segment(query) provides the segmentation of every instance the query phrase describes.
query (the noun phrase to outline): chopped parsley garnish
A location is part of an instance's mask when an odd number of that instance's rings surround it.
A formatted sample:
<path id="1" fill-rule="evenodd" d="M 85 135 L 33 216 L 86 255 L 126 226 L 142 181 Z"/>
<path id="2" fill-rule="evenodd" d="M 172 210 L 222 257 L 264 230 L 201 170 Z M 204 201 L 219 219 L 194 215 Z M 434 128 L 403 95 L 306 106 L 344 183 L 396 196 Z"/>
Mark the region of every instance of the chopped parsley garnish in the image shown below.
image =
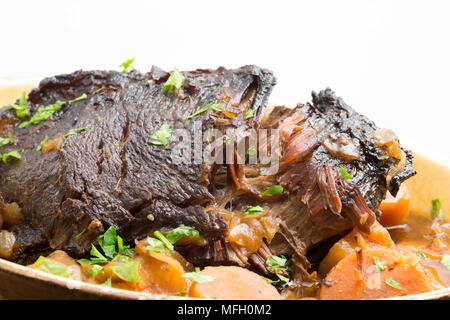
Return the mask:
<path id="1" fill-rule="evenodd" d="M 187 294 L 185 291 L 181 291 L 180 294 L 180 296 L 184 297 L 188 295 Z"/>
<path id="2" fill-rule="evenodd" d="M 341 167 L 339 170 L 340 173 L 342 177 L 346 180 L 353 178 L 346 170 Z"/>
<path id="3" fill-rule="evenodd" d="M 30 115 L 30 111 L 28 107 L 27 106 L 27 102 L 26 93 L 24 90 L 22 93 L 21 99 L 19 100 L 19 104 L 10 105 L 13 110 L 15 110 L 16 114 L 19 119 L 22 119 Z"/>
<path id="4" fill-rule="evenodd" d="M 110 261 L 115 262 L 129 262 L 133 260 L 128 256 L 119 254 L 117 255 Z"/>
<path id="5" fill-rule="evenodd" d="M 147 243 L 149 244 L 146 248 L 147 250 L 164 254 L 167 253 L 167 250 L 163 242 L 157 239 L 151 237 L 147 237 Z"/>
<path id="6" fill-rule="evenodd" d="M 72 100 L 67 101 L 70 103 L 75 103 L 83 100 L 87 98 L 87 94 L 83 93 L 85 94 L 83 94 L 80 96 Z"/>
<path id="7" fill-rule="evenodd" d="M 385 278 L 385 283 L 393 288 L 400 290 L 402 290 L 401 284 L 396 281 L 390 278 Z"/>
<path id="8" fill-rule="evenodd" d="M 99 285 L 101 286 L 108 287 L 110 288 L 111 286 L 111 277 L 110 277 L 103 283 Z"/>
<path id="9" fill-rule="evenodd" d="M 79 259 L 76 261 L 80 264 L 84 263 L 88 264 L 92 264 L 91 260 L 87 259 L 86 259 L 82 258 L 84 259 Z"/>
<path id="10" fill-rule="evenodd" d="M 24 91 L 22 91 L 22 94 L 20 99 L 19 102 L 20 105 L 25 106 L 27 105 L 27 99 L 26 92 Z"/>
<path id="11" fill-rule="evenodd" d="M 170 138 L 172 134 L 173 130 L 167 122 L 165 122 L 150 138 L 149 143 L 156 145 L 158 145 L 167 146 L 170 142 Z"/>
<path id="12" fill-rule="evenodd" d="M 244 213 L 249 215 L 254 214 L 259 214 L 264 212 L 264 209 L 260 206 L 247 206 L 247 207 L 244 211 Z"/>
<path id="13" fill-rule="evenodd" d="M 129 245 L 125 245 L 123 244 L 123 240 L 118 234 L 117 237 L 117 242 L 118 252 L 119 254 L 124 255 L 130 256 L 132 255 L 131 250 Z"/>
<path id="14" fill-rule="evenodd" d="M 98 242 L 99 244 L 106 256 L 112 259 L 113 258 L 116 251 L 117 235 L 116 230 L 115 228 L 111 226 L 104 234 L 98 237 Z"/>
<path id="15" fill-rule="evenodd" d="M 385 165 L 385 161 L 389 159 L 389 156 L 386 155 L 386 156 L 379 157 L 378 160 L 379 160 L 377 166 L 380 167 L 384 166 Z"/>
<path id="16" fill-rule="evenodd" d="M 31 124 L 36 124 L 42 121 L 44 121 L 48 119 L 66 103 L 66 102 L 58 100 L 57 100 L 55 104 L 53 104 L 43 107 L 39 107 L 38 110 L 32 117 L 29 121 L 23 122 L 19 125 L 19 128 L 24 128 Z"/>
<path id="17" fill-rule="evenodd" d="M 440 261 L 442 265 L 443 265 L 448 269 L 450 270 L 450 255 L 448 254 L 444 254 L 441 259 Z"/>
<path id="18" fill-rule="evenodd" d="M 165 254 L 170 250 L 174 250 L 174 245 L 177 241 L 186 236 L 197 236 L 200 234 L 194 228 L 187 226 L 181 225 L 167 234 L 165 237 L 160 231 L 155 231 L 154 234 L 157 238 L 147 237 L 147 244 L 148 242 L 147 250 L 160 253 Z"/>
<path id="19" fill-rule="evenodd" d="M 75 135 L 83 132 L 86 131 L 86 128 L 75 128 L 77 129 L 72 129 L 67 132 L 64 136 L 64 138 L 66 138 L 72 135 Z"/>
<path id="20" fill-rule="evenodd" d="M 282 275 L 278 273 L 276 273 L 277 277 L 283 282 L 287 283 L 291 280 L 289 278 Z"/>
<path id="21" fill-rule="evenodd" d="M 136 284 L 139 279 L 139 275 L 138 264 L 132 261 L 130 261 L 119 265 L 115 265 L 110 267 L 111 271 L 122 280 L 130 282 Z"/>
<path id="22" fill-rule="evenodd" d="M 179 240 L 184 237 L 194 237 L 199 236 L 199 232 L 194 229 L 194 228 L 187 226 L 182 225 L 177 228 L 173 230 L 166 235 L 167 240 L 171 241 L 169 242 L 173 244 L 174 244 Z"/>
<path id="23" fill-rule="evenodd" d="M 213 106 L 214 102 L 215 101 L 213 101 L 203 106 L 203 107 L 192 114 L 184 118 L 186 119 L 190 119 L 199 115 L 205 112 L 211 108 Z"/>
<path id="24" fill-rule="evenodd" d="M 438 198 L 431 200 L 432 207 L 431 214 L 431 218 L 434 219 L 440 216 L 441 204 L 441 202 L 439 198 Z"/>
<path id="25" fill-rule="evenodd" d="M 68 278 L 70 277 L 69 268 L 66 266 L 62 264 L 53 261 L 42 256 L 40 256 L 34 264 L 37 270 L 38 270 L 58 276 L 65 277 L 63 278 Z"/>
<path id="26" fill-rule="evenodd" d="M 382 271 L 387 268 L 387 266 L 385 262 L 384 261 L 380 261 L 377 257 L 374 256 L 373 258 L 375 267 L 375 271 L 378 272 Z"/>
<path id="27" fill-rule="evenodd" d="M 104 271 L 104 268 L 101 266 L 97 264 L 94 264 L 90 266 L 89 273 L 94 280 L 98 274 Z"/>
<path id="28" fill-rule="evenodd" d="M 214 281 L 214 277 L 213 277 L 206 275 L 202 275 L 200 272 L 200 268 L 195 267 L 195 272 L 191 272 L 183 274 L 182 277 L 185 278 L 191 279 L 193 281 L 199 283 L 209 283 L 213 281 Z"/>
<path id="29" fill-rule="evenodd" d="M 273 185 L 264 191 L 261 195 L 265 196 L 266 195 L 278 195 L 283 193 L 283 187 L 280 185 Z"/>
<path id="30" fill-rule="evenodd" d="M 185 79 L 184 75 L 176 68 L 175 68 L 173 72 L 170 75 L 168 79 L 165 83 L 163 87 L 163 92 L 166 93 L 171 92 L 175 89 L 180 89 L 184 83 Z"/>
<path id="31" fill-rule="evenodd" d="M 83 236 L 83 235 L 86 231 L 86 229 L 83 230 L 75 236 L 76 241 L 77 240 L 81 237 Z"/>
<path id="32" fill-rule="evenodd" d="M 0 147 L 2 147 L 8 144 L 10 144 L 12 140 L 11 135 L 12 134 L 8 133 L 8 138 L 1 138 L 0 136 Z"/>
<path id="33" fill-rule="evenodd" d="M 131 251 L 128 245 L 127 246 L 123 245 L 123 239 L 119 236 L 117 234 L 115 227 L 111 226 L 104 234 L 98 237 L 97 241 L 103 252 L 102 254 L 93 244 L 90 252 L 91 256 L 91 259 L 81 259 L 76 261 L 79 263 L 85 263 L 90 264 L 89 274 L 94 278 L 100 273 L 104 271 L 104 267 L 98 264 L 102 264 L 112 262 L 116 262 L 121 263 L 110 266 L 111 271 L 122 280 L 135 283 L 139 280 L 138 266 L 129 256 L 131 255 Z"/>
<path id="34" fill-rule="evenodd" d="M 134 62 L 135 58 L 133 58 L 128 60 L 127 60 L 120 65 L 119 67 L 123 68 L 122 72 L 124 73 L 128 73 L 133 71 L 136 69 L 130 65 Z"/>
<path id="35" fill-rule="evenodd" d="M 117 236 L 118 252 L 118 254 L 130 256 L 131 258 L 133 249 L 130 248 L 130 245 L 123 245 L 123 239 L 119 236 Z"/>
<path id="36" fill-rule="evenodd" d="M 250 147 L 246 152 L 246 155 L 253 155 L 257 154 L 257 150 L 255 146 Z"/>
<path id="37" fill-rule="evenodd" d="M 273 273 L 283 282 L 287 283 L 291 280 L 289 278 L 285 276 L 287 273 L 288 268 L 287 267 L 287 258 L 282 255 L 283 256 L 273 256 L 275 255 L 268 257 L 265 262 L 265 264 L 267 268 L 267 270 Z M 277 282 L 279 281 L 274 281 Z"/>
<path id="38" fill-rule="evenodd" d="M 287 270 L 286 263 L 287 265 L 287 260 L 283 255 L 281 256 L 276 256 L 272 255 L 266 259 L 265 263 L 269 271 L 272 272 L 277 273 L 274 271 L 285 271 Z"/>
<path id="39" fill-rule="evenodd" d="M 19 119 L 22 119 L 30 115 L 30 111 L 28 107 L 25 105 L 11 105 L 11 108 L 15 110 L 16 114 Z"/>
<path id="40" fill-rule="evenodd" d="M 248 109 L 245 113 L 244 115 L 245 119 L 248 119 L 254 117 L 254 113 L 253 109 Z"/>
<path id="41" fill-rule="evenodd" d="M 82 262 L 90 264 L 105 263 L 115 259 L 120 255 L 132 256 L 131 250 L 129 245 L 123 245 L 123 239 L 119 236 L 117 234 L 115 227 L 111 226 L 104 234 L 99 236 L 97 240 L 98 243 L 103 252 L 102 254 L 93 243 L 90 251 L 91 259 L 81 259 L 77 262 Z M 85 230 L 84 230 L 75 237 L 81 237 Z"/>
<path id="42" fill-rule="evenodd" d="M 217 112 L 223 111 L 224 109 L 224 107 L 223 106 L 213 105 L 212 104 L 211 109 Z"/>
<path id="43" fill-rule="evenodd" d="M 44 107 L 39 107 L 37 111 L 32 117 L 29 121 L 23 122 L 19 125 L 19 128 L 24 128 L 31 124 L 36 124 L 49 119 L 57 111 L 63 106 L 67 103 L 75 103 L 87 98 L 87 94 L 84 94 L 79 97 L 72 100 L 67 101 L 69 102 L 58 100 L 53 104 L 48 105 Z"/>
<path id="44" fill-rule="evenodd" d="M 154 234 L 164 245 L 166 247 L 170 250 L 174 250 L 174 247 L 172 243 L 159 231 L 155 231 Z"/>
<path id="45" fill-rule="evenodd" d="M 419 250 L 415 251 L 413 251 L 415 254 L 421 258 L 426 259 L 428 258 L 426 254 Z"/>
<path id="46" fill-rule="evenodd" d="M 263 276 L 261 276 L 262 278 L 272 284 L 280 282 L 280 279 L 276 280 L 274 280 L 267 278 Z"/>
<path id="47" fill-rule="evenodd" d="M 9 157 L 13 158 L 17 160 L 19 160 L 21 159 L 21 155 L 20 154 L 17 150 L 14 150 L 10 152 L 2 155 L 2 159 L 3 163 L 7 164 L 7 161 Z"/>
<path id="48" fill-rule="evenodd" d="M 87 259 L 84 259 L 81 261 L 93 264 L 98 263 L 105 263 L 109 261 L 111 259 L 106 258 L 92 243 L 92 245 L 90 253 L 91 257 L 90 262 L 84 261 Z"/>
<path id="49" fill-rule="evenodd" d="M 45 135 L 45 138 L 41 141 L 39 145 L 37 146 L 36 151 L 41 151 L 43 146 L 47 143 L 49 138 L 48 135 Z"/>
<path id="50" fill-rule="evenodd" d="M 30 115 L 30 111 L 28 107 L 25 105 L 11 105 L 11 108 L 15 110 L 16 114 L 19 119 L 22 119 Z"/>

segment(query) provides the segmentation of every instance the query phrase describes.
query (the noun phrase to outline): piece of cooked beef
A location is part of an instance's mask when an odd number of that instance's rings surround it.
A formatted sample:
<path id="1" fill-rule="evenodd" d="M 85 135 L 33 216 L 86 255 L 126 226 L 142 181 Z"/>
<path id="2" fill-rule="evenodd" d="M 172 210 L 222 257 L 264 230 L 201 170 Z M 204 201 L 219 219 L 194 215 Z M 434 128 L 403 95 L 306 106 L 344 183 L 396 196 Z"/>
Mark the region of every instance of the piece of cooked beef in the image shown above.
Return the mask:
<path id="1" fill-rule="evenodd" d="M 358 226 L 362 231 L 370 232 L 370 227 L 375 220 L 379 205 L 386 195 L 387 190 L 395 196 L 402 182 L 415 174 L 412 164 L 412 153 L 400 146 L 396 137 L 391 134 L 382 142 L 379 136 L 384 133 L 372 122 L 352 109 L 329 88 L 317 94 L 313 91 L 313 104 L 298 105 L 291 115 L 279 124 L 286 134 L 286 141 L 280 167 L 279 183 L 288 188 L 293 201 L 299 201 L 303 204 L 294 209 L 290 206 L 277 212 L 282 220 L 280 230 L 271 243 L 271 249 L 276 254 L 288 254 L 292 256 L 293 267 L 302 270 L 307 269 L 309 265 L 305 258 L 307 251 L 325 240 L 349 230 L 354 226 Z M 310 285 L 309 281 L 314 281 L 314 277 L 305 277 L 305 272 L 296 272 L 292 286 L 298 291 L 308 290 Z M 295 244 L 300 238 L 303 246 Z"/>
<path id="2" fill-rule="evenodd" d="M 229 243 L 219 243 L 203 257 L 198 252 L 186 250 L 185 255 L 196 254 L 196 261 L 214 261 L 218 264 L 234 262 L 268 274 L 264 261 L 271 254 L 288 256 L 293 269 L 293 281 L 289 289 L 301 296 L 312 290 L 316 277 L 308 273 L 310 265 L 306 257 L 308 250 L 357 226 L 363 231 L 368 232 L 378 213 L 378 207 L 388 190 L 395 196 L 401 182 L 414 175 L 411 152 L 399 146 L 396 136 L 384 133 L 371 122 L 348 106 L 330 90 L 326 89 L 318 94 L 313 92 L 313 103 L 300 104 L 294 109 L 279 106 L 274 108 L 261 127 L 279 129 L 281 149 L 279 153 L 280 164 L 277 173 L 272 176 L 261 176 L 258 171 L 262 165 L 237 164 L 229 165 L 229 171 L 234 172 L 232 182 L 223 190 L 213 192 L 215 199 L 212 203 L 226 216 L 228 211 L 243 211 L 247 205 L 264 207 L 266 220 L 262 227 L 252 221 L 245 227 L 238 223 L 229 232 Z M 239 245 L 245 243 L 246 234 L 258 234 L 252 238 L 256 241 L 265 238 L 258 250 L 249 251 L 247 246 Z M 260 196 L 265 189 L 276 184 L 284 186 L 284 194 L 273 196 Z M 278 226 L 275 235 L 262 232 L 268 221 Z M 232 235 L 241 232 L 239 236 Z"/>
<path id="3" fill-rule="evenodd" d="M 20 121 L 9 106 L 0 110 L 0 137 L 10 133 L 15 144 L 3 147 L 2 152 L 18 149 L 22 156 L 21 161 L 12 161 L 0 165 L 0 193 L 7 203 L 17 202 L 23 216 L 22 222 L 8 228 L 16 235 L 16 245 L 10 259 L 29 264 L 37 255 L 61 248 L 76 257 L 88 254 L 92 242 L 110 226 L 114 226 L 127 242 L 145 236 L 160 228 L 174 228 L 184 223 L 199 230 L 206 241 L 211 242 L 226 237 L 226 225 L 223 217 L 205 211 L 200 205 L 213 197 L 208 189 L 212 166 L 204 163 L 174 163 L 171 157 L 172 147 L 179 141 L 173 141 L 166 147 L 149 143 L 149 138 L 166 122 L 174 129 L 193 130 L 196 120 L 185 118 L 214 100 L 216 106 L 223 108 L 223 112 L 206 112 L 201 115 L 200 129 L 202 133 L 209 128 L 244 127 L 258 126 L 264 112 L 267 99 L 276 80 L 270 71 L 254 66 L 247 66 L 234 70 L 219 69 L 184 72 L 185 82 L 180 91 L 163 93 L 163 87 L 170 74 L 155 67 L 147 74 L 94 71 L 82 71 L 45 79 L 27 96 L 32 115 L 39 107 L 54 104 L 57 100 L 68 101 L 87 93 L 87 99 L 65 104 L 50 120 L 18 129 Z M 48 153 L 37 152 L 36 148 L 46 134 L 56 147 Z M 74 128 L 86 128 L 85 132 L 64 138 L 65 133 Z M 245 119 L 244 113 L 250 107 L 256 116 L 249 120 Z M 226 111 L 234 112 L 232 118 L 226 117 Z"/>
<path id="4" fill-rule="evenodd" d="M 301 295 L 314 291 L 316 279 L 307 257 L 308 250 L 357 226 L 368 233 L 378 214 L 378 207 L 388 190 L 395 196 L 401 183 L 414 174 L 411 152 L 400 146 L 398 140 L 391 131 L 383 130 L 348 106 L 329 89 L 313 94 L 312 103 L 300 104 L 294 109 L 278 106 L 264 117 L 265 104 L 276 80 L 271 72 L 254 66 L 247 66 L 236 70 L 199 70 L 183 73 L 186 79 L 181 89 L 175 93 L 164 93 L 163 86 L 170 74 L 157 68 L 148 73 L 81 72 L 46 79 L 28 95 L 32 113 L 40 106 L 73 99 L 87 93 L 87 99 L 66 104 L 51 119 L 22 129 L 18 128 L 19 121 L 11 108 L 0 110 L 0 136 L 12 133 L 13 145 L 4 146 L 5 151 L 19 149 L 23 159 L 0 165 L 0 197 L 7 203 L 18 203 L 23 216 L 22 223 L 6 226 L 17 238 L 12 260 L 30 263 L 37 255 L 61 248 L 76 257 L 85 255 L 96 238 L 112 225 L 127 242 L 150 235 L 156 230 L 166 232 L 182 224 L 196 228 L 201 235 L 196 240 L 177 243 L 176 249 L 195 266 L 234 264 L 249 268 L 275 278 L 266 265 L 266 259 L 274 254 L 288 256 L 293 280 L 285 289 Z M 165 123 L 175 130 L 169 145 L 165 147 L 149 143 L 149 138 Z M 262 155 L 265 148 L 277 159 L 278 167 L 271 162 L 250 162 L 251 154 Z M 46 134 L 50 137 L 53 150 L 44 153 L 36 152 L 36 147 Z M 224 148 L 208 150 L 213 159 L 223 154 L 226 163 L 210 161 L 200 157 L 213 144 Z M 224 135 L 215 140 L 201 139 L 210 129 L 216 129 Z M 280 185 L 284 187 L 282 194 L 261 194 L 272 185 Z M 252 129 L 259 137 L 257 148 L 250 154 Z M 84 133 L 62 138 L 71 128 L 86 128 Z M 262 206 L 261 214 L 245 214 L 247 206 Z M 193 135 L 186 141 L 175 133 L 179 129 L 185 129 Z M 175 162 L 173 155 L 175 149 L 190 161 Z M 191 146 L 187 155 L 176 147 L 184 144 Z M 264 140 L 263 129 L 273 130 Z M 244 154 L 238 151 L 241 146 L 247 149 Z M 194 117 L 188 117 L 201 109 Z"/>

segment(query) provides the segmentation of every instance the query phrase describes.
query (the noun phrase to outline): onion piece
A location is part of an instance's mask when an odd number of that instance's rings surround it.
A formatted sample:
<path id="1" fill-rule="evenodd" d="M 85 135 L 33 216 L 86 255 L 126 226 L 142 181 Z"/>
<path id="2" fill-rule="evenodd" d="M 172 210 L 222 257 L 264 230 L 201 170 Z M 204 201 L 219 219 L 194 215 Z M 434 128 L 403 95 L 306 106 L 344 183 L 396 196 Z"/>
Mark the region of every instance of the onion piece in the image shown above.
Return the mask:
<path id="1" fill-rule="evenodd" d="M 0 233 L 0 257 L 3 258 L 9 259 L 12 255 L 15 243 L 15 238 L 14 234 L 6 230 L 1 230 Z"/>
<path id="2" fill-rule="evenodd" d="M 6 224 L 10 226 L 18 224 L 22 219 L 22 214 L 20 208 L 17 203 L 13 202 L 11 203 L 5 203 L 3 207 L 3 219 L 5 223 Z"/>
<path id="3" fill-rule="evenodd" d="M 323 144 L 331 155 L 342 159 L 349 162 L 355 160 L 359 159 L 360 155 L 360 148 L 359 143 L 354 141 L 349 137 L 345 135 L 340 135 L 342 136 L 336 137 L 338 138 L 330 136 L 326 138 L 323 142 Z"/>
<path id="4" fill-rule="evenodd" d="M 395 167 L 390 169 L 386 178 L 387 185 L 389 187 L 391 179 L 402 171 L 406 163 L 406 155 L 403 150 L 399 149 L 399 140 L 393 131 L 390 129 L 378 128 L 374 133 L 373 137 L 375 141 L 378 146 L 383 148 L 387 152 L 390 157 L 397 159 L 398 161 Z"/>

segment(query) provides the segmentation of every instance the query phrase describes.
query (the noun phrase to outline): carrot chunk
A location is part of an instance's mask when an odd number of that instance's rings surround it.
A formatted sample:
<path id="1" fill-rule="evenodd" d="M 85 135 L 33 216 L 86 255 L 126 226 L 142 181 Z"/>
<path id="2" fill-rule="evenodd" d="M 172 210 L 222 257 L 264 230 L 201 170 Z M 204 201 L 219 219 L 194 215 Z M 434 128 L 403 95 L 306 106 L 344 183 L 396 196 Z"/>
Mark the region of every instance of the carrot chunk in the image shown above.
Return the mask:
<path id="1" fill-rule="evenodd" d="M 212 277 L 213 281 L 206 283 L 200 283 L 194 282 L 191 287 L 189 293 L 189 297 L 204 298 L 208 297 L 212 298 L 232 300 L 250 300 L 254 299 L 263 300 L 275 300 L 282 299 L 276 288 L 269 283 L 256 273 L 240 267 L 230 266 L 218 266 L 216 267 L 207 267 L 199 273 L 202 275 Z"/>
<path id="2" fill-rule="evenodd" d="M 381 210 L 382 214 L 380 218 L 380 223 L 385 227 L 404 224 L 408 218 L 409 208 L 410 196 L 405 184 L 402 184 L 395 198 L 387 192 L 386 198 L 380 205 L 379 209 Z"/>
<path id="3" fill-rule="evenodd" d="M 375 299 L 409 295 L 422 293 L 443 287 L 431 274 L 427 273 L 420 263 L 420 258 L 410 254 L 404 253 L 395 249 L 390 249 L 381 247 L 358 250 L 342 259 L 330 272 L 327 276 L 320 290 L 319 295 L 319 299 L 332 300 Z"/>
<path id="4" fill-rule="evenodd" d="M 187 292 L 189 287 L 189 280 L 182 277 L 182 276 L 190 267 L 186 261 L 175 251 L 169 251 L 165 253 L 149 252 L 146 248 L 147 244 L 145 240 L 136 242 L 136 252 L 139 254 L 133 259 L 139 266 L 139 279 L 136 285 L 138 291 L 144 291 L 154 293 L 173 295 L 178 295 L 182 292 Z"/>
<path id="5" fill-rule="evenodd" d="M 366 249 L 366 247 L 381 246 L 388 248 L 394 247 L 395 245 L 391 238 L 389 233 L 379 222 L 375 221 L 371 227 L 369 235 L 364 233 L 355 228 L 348 234 L 333 245 L 326 256 L 319 265 L 319 272 L 322 274 L 326 274 L 341 260 L 348 255 L 353 254 L 356 248 Z"/>

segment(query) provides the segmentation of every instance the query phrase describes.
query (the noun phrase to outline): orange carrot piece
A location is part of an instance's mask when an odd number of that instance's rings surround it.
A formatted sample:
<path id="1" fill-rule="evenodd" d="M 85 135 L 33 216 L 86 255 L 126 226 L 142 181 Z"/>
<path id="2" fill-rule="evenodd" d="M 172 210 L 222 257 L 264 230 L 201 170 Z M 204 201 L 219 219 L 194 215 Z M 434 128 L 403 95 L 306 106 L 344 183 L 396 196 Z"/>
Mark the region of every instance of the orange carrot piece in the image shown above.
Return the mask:
<path id="1" fill-rule="evenodd" d="M 180 292 L 188 292 L 190 281 L 182 277 L 185 272 L 189 269 L 189 265 L 184 260 L 176 251 L 169 251 L 165 253 L 150 252 L 146 250 L 147 243 L 145 239 L 141 241 L 137 241 L 135 250 L 138 254 L 133 259 L 139 266 L 139 279 L 136 285 L 138 291 L 144 291 L 154 293 L 173 295 L 180 295 Z"/>
<path id="2" fill-rule="evenodd" d="M 364 233 L 355 228 L 348 234 L 333 245 L 326 256 L 319 265 L 319 272 L 322 274 L 326 274 L 342 259 L 346 256 L 354 253 L 355 249 L 360 248 L 362 249 L 380 246 L 388 248 L 394 247 L 395 245 L 390 236 L 389 232 L 376 220 L 371 227 L 369 235 Z"/>
<path id="3" fill-rule="evenodd" d="M 189 297 L 203 298 L 208 297 L 220 299 L 235 300 L 250 300 L 254 299 L 263 300 L 275 300 L 282 299 L 276 288 L 270 284 L 260 276 L 253 272 L 243 268 L 234 266 L 218 266 L 216 267 L 207 267 L 199 273 L 214 278 L 213 282 L 205 283 L 200 283 L 194 282 L 191 287 L 189 293 Z"/>
<path id="4" fill-rule="evenodd" d="M 395 198 L 388 192 L 384 201 L 380 205 L 379 209 L 381 210 L 382 214 L 380 218 L 380 223 L 385 227 L 404 224 L 406 222 L 409 212 L 409 208 L 410 196 L 405 184 L 402 184 Z"/>
<path id="5" fill-rule="evenodd" d="M 319 299 L 330 300 L 378 299 L 422 293 L 442 287 L 432 275 L 428 274 L 420 264 L 420 259 L 411 254 L 403 253 L 395 249 L 389 249 L 381 247 L 361 250 L 360 253 L 355 252 L 341 260 L 330 272 L 320 290 L 319 295 Z M 381 267 L 379 271 L 376 270 L 374 258 L 378 259 Z"/>

